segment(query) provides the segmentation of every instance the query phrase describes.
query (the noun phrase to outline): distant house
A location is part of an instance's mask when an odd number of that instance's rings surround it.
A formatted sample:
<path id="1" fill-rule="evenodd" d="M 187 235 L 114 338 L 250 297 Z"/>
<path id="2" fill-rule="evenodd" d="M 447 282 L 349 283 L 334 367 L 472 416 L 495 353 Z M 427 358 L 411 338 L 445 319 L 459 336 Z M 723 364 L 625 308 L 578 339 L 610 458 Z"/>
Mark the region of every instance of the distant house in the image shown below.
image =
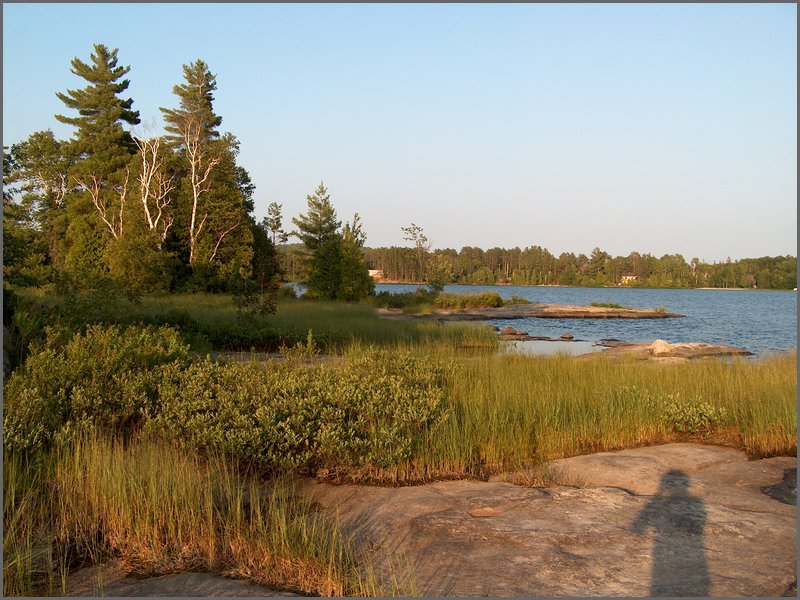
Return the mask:
<path id="1" fill-rule="evenodd" d="M 623 285 L 630 285 L 636 282 L 638 278 L 636 275 L 622 275 L 621 277 L 620 284 Z"/>
<path id="2" fill-rule="evenodd" d="M 382 270 L 376 270 L 370 269 L 369 272 L 370 277 L 377 280 L 381 279 L 385 276 Z"/>

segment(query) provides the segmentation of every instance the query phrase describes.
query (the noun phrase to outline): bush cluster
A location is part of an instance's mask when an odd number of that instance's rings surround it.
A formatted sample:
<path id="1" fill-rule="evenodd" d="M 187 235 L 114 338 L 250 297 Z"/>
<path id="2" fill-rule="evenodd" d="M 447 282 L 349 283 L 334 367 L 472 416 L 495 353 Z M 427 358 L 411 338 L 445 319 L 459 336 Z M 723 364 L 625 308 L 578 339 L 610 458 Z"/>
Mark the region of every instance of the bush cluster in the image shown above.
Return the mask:
<path id="1" fill-rule="evenodd" d="M 374 302 L 376 307 L 383 308 L 402 308 L 417 307 L 426 304 L 433 303 L 437 296 L 437 292 L 418 287 L 414 292 L 396 293 L 392 293 L 388 291 L 382 291 L 375 294 Z"/>
<path id="2" fill-rule="evenodd" d="M 48 447 L 54 439 L 101 424 L 111 428 L 129 428 L 159 409 L 156 388 L 160 369 L 167 365 L 182 367 L 190 361 L 189 350 L 176 331 L 169 328 L 129 327 L 90 325 L 84 333 L 73 334 L 63 327 L 47 327 L 45 343 L 33 350 L 21 368 L 12 374 L 5 388 L 3 433 L 5 450 L 30 452 Z"/>
<path id="3" fill-rule="evenodd" d="M 365 466 L 386 468 L 410 459 L 427 439 L 428 432 L 444 417 L 441 367 L 406 352 L 370 349 L 337 365 L 307 365 L 312 339 L 296 352 L 288 351 L 284 360 L 265 363 L 217 362 L 193 358 L 175 330 L 169 328 L 94 326 L 72 337 L 64 330 L 49 330 L 46 345 L 34 353 L 11 378 L 6 389 L 4 435 L 6 451 L 34 452 L 87 429 L 108 428 L 128 433 L 134 426 L 200 451 L 219 451 L 262 468 L 282 471 L 295 469 L 312 474 L 321 468 L 345 471 Z"/>
<path id="4" fill-rule="evenodd" d="M 728 421 L 728 415 L 725 408 L 713 406 L 706 402 L 698 400 L 692 401 L 682 401 L 677 397 L 671 396 L 664 409 L 664 416 L 669 426 L 678 433 L 705 434 Z"/>
<path id="5" fill-rule="evenodd" d="M 474 294 L 462 294 L 442 293 L 437 296 L 435 300 L 435 304 L 437 308 L 452 309 L 477 308 L 499 307 L 503 305 L 503 299 L 498 293 L 492 292 L 485 292 Z"/>
<path id="6" fill-rule="evenodd" d="M 292 469 L 312 474 L 321 469 L 345 470 L 364 466 L 389 467 L 411 458 L 414 448 L 443 416 L 443 397 L 438 369 L 406 353 L 371 350 L 339 367 L 313 367 L 292 359 L 267 364 L 198 362 L 183 370 L 178 366 L 165 369 L 159 390 L 160 412 L 146 424 L 153 431 L 169 439 L 180 440 L 193 450 L 216 450 L 263 467 L 283 471 Z"/>

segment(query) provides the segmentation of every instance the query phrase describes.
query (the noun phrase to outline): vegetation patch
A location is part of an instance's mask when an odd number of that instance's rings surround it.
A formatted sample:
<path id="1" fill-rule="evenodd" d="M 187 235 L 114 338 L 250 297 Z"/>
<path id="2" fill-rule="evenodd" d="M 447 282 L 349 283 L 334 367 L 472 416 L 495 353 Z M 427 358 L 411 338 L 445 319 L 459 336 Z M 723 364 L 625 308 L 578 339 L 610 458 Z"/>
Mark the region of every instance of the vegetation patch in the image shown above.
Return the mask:
<path id="1" fill-rule="evenodd" d="M 592 302 L 589 306 L 596 307 L 604 308 L 619 309 L 627 309 L 632 308 L 615 303 L 610 303 Z"/>

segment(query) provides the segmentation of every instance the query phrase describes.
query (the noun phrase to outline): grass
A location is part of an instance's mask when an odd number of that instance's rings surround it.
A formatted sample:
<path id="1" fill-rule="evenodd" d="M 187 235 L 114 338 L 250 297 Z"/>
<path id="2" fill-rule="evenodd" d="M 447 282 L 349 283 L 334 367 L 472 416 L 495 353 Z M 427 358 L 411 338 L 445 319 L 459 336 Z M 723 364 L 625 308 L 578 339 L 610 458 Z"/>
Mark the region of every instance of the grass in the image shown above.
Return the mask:
<path id="1" fill-rule="evenodd" d="M 279 300 L 276 314 L 245 320 L 240 319 L 230 296 L 218 294 L 177 294 L 146 297 L 136 304 L 124 298 L 101 299 L 90 296 L 77 296 L 69 299 L 43 294 L 37 290 L 24 290 L 21 295 L 32 305 L 27 311 L 20 311 L 19 319 L 31 322 L 30 329 L 41 328 L 57 318 L 48 313 L 54 312 L 75 329 L 89 323 L 116 323 L 125 325 L 137 322 L 158 325 L 168 324 L 179 329 L 186 340 L 196 351 L 231 350 L 274 352 L 283 347 L 305 342 L 309 329 L 324 353 L 341 354 L 352 344 L 395 345 L 446 343 L 458 347 L 497 347 L 496 337 L 488 326 L 474 323 L 447 323 L 385 320 L 379 317 L 374 307 L 367 304 L 347 304 L 339 302 L 312 301 L 286 298 Z"/>
<path id="2" fill-rule="evenodd" d="M 449 348 L 430 349 L 426 363 L 440 361 L 451 366 L 445 385 L 445 418 L 417 442 L 414 459 L 392 469 L 369 473 L 371 478 L 394 482 L 459 477 L 487 477 L 493 474 L 536 468 L 549 461 L 569 456 L 680 441 L 722 444 L 742 449 L 752 457 L 797 454 L 796 354 L 754 360 L 698 360 L 687 364 L 663 365 L 632 360 L 614 361 L 600 357 L 590 361 L 580 361 L 564 356 L 547 357 L 480 355 L 468 359 L 455 356 Z M 699 421 L 698 427 L 686 426 Z"/>
<path id="3" fill-rule="evenodd" d="M 597 302 L 593 302 L 589 305 L 593 307 L 598 307 L 616 309 L 627 309 L 631 307 L 629 307 L 615 303 L 608 302 L 606 303 Z"/>
<path id="4" fill-rule="evenodd" d="M 159 440 L 139 438 L 127 444 L 117 439 L 102 435 L 82 437 L 55 450 L 34 470 L 15 457 L 4 456 L 4 596 L 65 594 L 68 572 L 83 565 L 97 565 L 115 556 L 126 570 L 146 577 L 196 569 L 250 580 L 256 583 L 313 594 L 369 596 L 403 593 L 403 588 L 384 590 L 377 584 L 368 558 L 343 534 L 334 520 L 300 497 L 289 479 L 265 481 L 245 472 L 239 465 L 221 456 L 189 456 L 175 446 Z"/>
<path id="5" fill-rule="evenodd" d="M 529 466 L 534 462 L 593 452 L 676 441 L 688 438 L 741 447 L 754 457 L 797 453 L 796 362 L 794 355 L 759 360 L 696 361 L 683 365 L 658 365 L 631 360 L 620 363 L 608 360 L 576 361 L 566 357 L 483 356 L 464 364 L 461 372 L 449 382 L 450 414 L 435 439 L 439 454 L 466 465 L 479 453 L 479 475 Z M 683 432 L 669 418 L 671 405 L 696 405 L 700 402 L 725 409 L 727 419 L 693 435 Z"/>
<path id="6" fill-rule="evenodd" d="M 518 304 L 531 304 L 530 300 L 516 295 L 504 300 L 497 292 L 484 292 L 472 294 L 435 293 L 421 288 L 414 292 L 398 293 L 382 292 L 376 295 L 374 302 L 376 306 L 384 308 L 401 308 L 405 313 L 414 314 L 430 314 L 436 309 L 445 309 L 456 310 L 497 307 Z"/>
<path id="7" fill-rule="evenodd" d="M 283 300 L 277 314 L 250 323 L 239 320 L 229 297 L 197 294 L 142 299 L 138 305 L 120 299 L 100 307 L 89 298 L 70 301 L 73 321 L 175 323 L 194 344 L 243 344 L 248 341 L 305 342 L 310 329 L 323 352 L 342 354 L 340 360 L 319 363 L 288 358 L 278 366 L 200 365 L 191 356 L 165 364 L 165 375 L 208 371 L 208 386 L 202 378 L 177 387 L 203 431 L 242 437 L 244 449 L 255 428 L 243 411 L 247 404 L 265 431 L 308 431 L 310 441 L 321 431 L 352 455 L 350 462 L 305 462 L 306 474 L 324 476 L 326 471 L 339 480 L 391 484 L 502 474 L 521 485 L 542 485 L 560 480 L 547 461 L 575 455 L 677 441 L 716 443 L 744 449 L 750 456 L 797 455 L 797 353 L 760 359 L 700 360 L 682 364 L 654 364 L 645 361 L 543 357 L 465 350 L 471 345 L 492 349 L 498 342 L 489 328 L 472 325 L 380 320 L 371 306 Z M 30 456 L 4 452 L 4 595 L 64 594 L 68 571 L 116 557 L 132 572 L 150 575 L 195 569 L 237 576 L 284 589 L 327 595 L 382 595 L 408 592 L 396 586 L 380 590 L 368 557 L 343 534 L 336 522 L 302 499 L 288 478 L 293 469 L 274 469 L 266 479 L 257 461 L 223 454 L 211 444 L 194 453 L 157 429 L 139 428 L 146 415 L 120 434 L 103 433 L 103 426 L 124 406 L 164 412 L 168 382 L 127 346 L 107 344 L 101 360 L 95 350 L 63 352 L 51 348 L 51 362 L 44 362 L 26 384 L 46 406 L 57 396 L 66 407 L 104 416 L 87 435 L 60 436 L 51 448 Z M 61 300 L 42 295 L 27 316 L 31 336 Z M 56 389 L 56 366 L 75 379 L 81 365 L 96 375 L 73 383 L 74 393 Z M 409 395 L 428 367 L 437 373 L 425 395 Z M 150 358 L 146 344 L 123 332 L 122 337 Z M 366 434 L 332 439 L 337 427 Z M 5 405 L 7 421 L 18 406 L 8 398 Z M 31 403 L 36 396 L 25 393 L 16 402 Z M 324 419 L 313 409 L 325 401 Z M 129 376 L 116 364 L 131 363 Z M 6 390 L 25 387 L 12 381 Z M 4 422 L 5 450 L 10 439 Z M 224 423 L 243 424 L 238 431 Z M 377 345 L 385 354 L 370 354 Z"/>

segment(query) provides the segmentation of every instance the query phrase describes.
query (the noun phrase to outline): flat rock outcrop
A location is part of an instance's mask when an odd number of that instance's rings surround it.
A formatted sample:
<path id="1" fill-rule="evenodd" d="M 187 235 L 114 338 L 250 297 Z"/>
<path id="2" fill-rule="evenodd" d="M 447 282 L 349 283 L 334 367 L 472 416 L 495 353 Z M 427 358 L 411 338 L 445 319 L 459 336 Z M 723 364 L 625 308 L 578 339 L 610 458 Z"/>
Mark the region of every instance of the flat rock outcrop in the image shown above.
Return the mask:
<path id="1" fill-rule="evenodd" d="M 102 569 L 86 568 L 77 571 L 69 576 L 67 595 L 71 597 L 97 597 L 101 596 L 114 597 L 265 597 L 300 596 L 300 594 L 272 589 L 266 586 L 253 584 L 247 581 L 232 579 L 208 573 L 187 572 L 156 577 L 140 578 L 130 577 L 115 561 L 106 565 Z"/>
<path id="2" fill-rule="evenodd" d="M 786 498 L 796 498 L 796 457 L 779 457 L 749 462 L 742 450 L 682 443 L 589 455 L 555 461 L 549 466 L 561 484 L 551 488 L 529 488 L 506 483 L 501 476 L 489 481 L 453 481 L 398 488 L 322 484 L 311 480 L 301 482 L 302 491 L 338 515 L 342 527 L 353 534 L 373 555 L 381 578 L 413 579 L 418 594 L 425 596 L 520 596 L 524 597 L 641 596 L 796 596 L 796 501 L 789 503 Z M 209 574 L 185 573 L 147 579 L 131 579 L 114 563 L 104 569 L 101 589 L 93 577 L 97 569 L 85 569 L 70 576 L 69 596 L 192 596 L 259 596 L 296 595 Z M 782 502 L 766 494 L 777 486 L 782 487 Z"/>
<path id="3" fill-rule="evenodd" d="M 305 488 L 317 501 L 338 512 L 341 524 L 375 552 L 376 558 L 397 554 L 400 566 L 406 563 L 422 596 L 779 596 L 796 590 L 796 508 L 764 494 L 761 489 L 781 482 L 787 469 L 796 469 L 796 458 L 781 457 L 749 462 L 743 452 L 734 449 L 690 444 L 668 445 L 558 460 L 552 465 L 563 481 L 580 487 L 526 488 L 499 481 L 450 481 L 397 489 L 350 485 L 334 486 L 307 481 Z"/>
<path id="4" fill-rule="evenodd" d="M 379 309 L 379 315 L 388 318 L 404 318 L 446 320 L 473 320 L 535 318 L 578 318 L 601 319 L 615 318 L 626 319 L 656 319 L 685 317 L 685 315 L 653 309 L 619 308 L 614 308 L 590 306 L 575 306 L 559 304 L 518 304 L 498 307 L 454 310 L 448 309 L 436 309 L 432 314 L 403 314 L 401 310 Z"/>
<path id="5" fill-rule="evenodd" d="M 666 362 L 681 362 L 691 359 L 710 357 L 733 356 L 749 356 L 753 353 L 745 349 L 734 346 L 696 342 L 688 343 L 669 343 L 663 340 L 656 340 L 652 342 L 637 342 L 633 343 L 614 341 L 605 341 L 600 343 L 601 347 L 606 345 L 609 349 L 597 354 L 614 357 L 629 356 L 640 359 L 648 359 Z"/>

